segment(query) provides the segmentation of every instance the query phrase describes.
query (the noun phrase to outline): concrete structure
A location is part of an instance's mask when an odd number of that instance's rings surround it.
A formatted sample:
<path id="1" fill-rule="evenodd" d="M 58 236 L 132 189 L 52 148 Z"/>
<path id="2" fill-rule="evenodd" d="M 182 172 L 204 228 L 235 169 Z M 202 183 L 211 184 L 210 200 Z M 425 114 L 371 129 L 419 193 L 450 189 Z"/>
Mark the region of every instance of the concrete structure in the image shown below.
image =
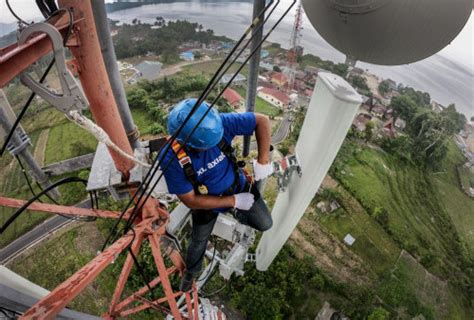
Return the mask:
<path id="1" fill-rule="evenodd" d="M 344 239 L 344 242 L 350 246 L 352 246 L 356 240 L 351 234 L 347 234 Z"/>
<path id="2" fill-rule="evenodd" d="M 48 165 L 43 168 L 44 172 L 49 175 L 56 176 L 62 175 L 66 173 L 74 172 L 91 167 L 93 162 L 94 157 L 94 153 L 88 154 L 69 159 L 54 163 Z"/>
<path id="3" fill-rule="evenodd" d="M 228 103 L 230 105 L 235 109 L 237 109 L 245 106 L 244 99 L 239 93 L 234 90 L 230 88 L 228 88 L 223 92 L 223 97 Z"/>
<path id="4" fill-rule="evenodd" d="M 270 88 L 264 88 L 266 87 L 262 88 L 258 91 L 258 96 L 260 97 L 264 100 L 275 106 L 283 109 L 287 109 L 289 107 L 290 99 L 286 94 L 278 90 Z"/>
<path id="5" fill-rule="evenodd" d="M 157 79 L 159 76 L 161 72 L 163 64 L 161 62 L 155 61 L 144 61 L 134 67 L 139 71 L 139 76 L 143 78 L 151 81 Z"/>

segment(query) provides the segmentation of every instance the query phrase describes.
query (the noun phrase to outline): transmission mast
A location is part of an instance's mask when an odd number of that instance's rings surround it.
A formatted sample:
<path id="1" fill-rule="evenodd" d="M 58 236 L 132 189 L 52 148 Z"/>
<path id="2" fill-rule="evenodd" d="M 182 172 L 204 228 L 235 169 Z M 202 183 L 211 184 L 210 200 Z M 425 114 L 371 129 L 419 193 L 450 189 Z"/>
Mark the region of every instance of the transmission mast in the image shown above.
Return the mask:
<path id="1" fill-rule="evenodd" d="M 290 94 L 294 87 L 296 76 L 297 63 L 298 55 L 302 53 L 300 51 L 301 47 L 300 45 L 302 36 L 301 32 L 303 28 L 302 26 L 303 10 L 301 1 L 298 1 L 298 5 L 296 11 L 294 24 L 290 40 L 290 47 L 287 58 L 288 62 L 287 71 L 288 83 L 287 92 Z"/>

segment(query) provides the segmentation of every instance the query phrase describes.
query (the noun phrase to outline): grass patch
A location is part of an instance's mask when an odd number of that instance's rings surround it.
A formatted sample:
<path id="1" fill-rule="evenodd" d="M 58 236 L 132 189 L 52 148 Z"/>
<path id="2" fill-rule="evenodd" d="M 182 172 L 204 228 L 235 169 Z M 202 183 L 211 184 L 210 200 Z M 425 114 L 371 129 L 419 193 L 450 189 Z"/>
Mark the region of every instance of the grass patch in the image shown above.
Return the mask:
<path id="1" fill-rule="evenodd" d="M 146 131 L 146 129 L 155 123 L 148 113 L 144 108 L 142 109 L 135 108 L 131 110 L 131 111 L 133 118 L 135 124 L 139 129 L 142 132 Z"/>
<path id="2" fill-rule="evenodd" d="M 266 101 L 259 97 L 257 97 L 256 100 L 255 111 L 266 115 L 272 117 L 278 116 L 282 112 L 279 108 L 272 105 Z M 236 90 L 245 100 L 246 96 L 247 92 L 246 93 L 246 88 L 242 87 L 235 87 L 234 90 Z"/>
<path id="3" fill-rule="evenodd" d="M 442 171 L 431 175 L 430 177 L 438 191 L 440 197 L 439 200 L 442 204 L 446 212 L 448 213 L 461 236 L 469 248 L 471 255 L 474 255 L 474 199 L 465 194 L 460 188 L 455 167 L 465 162 L 465 160 L 461 153 L 452 142 L 449 146 L 448 155 L 444 162 Z M 470 176 L 467 172 L 463 175 L 465 180 L 474 179 L 474 176 L 471 171 Z"/>
<path id="4" fill-rule="evenodd" d="M 49 137 L 45 153 L 45 164 L 49 164 L 68 159 L 89 153 L 94 152 L 97 145 L 96 139 L 90 134 L 73 123 L 68 122 L 55 127 L 50 130 Z"/>
<path id="5" fill-rule="evenodd" d="M 202 74 L 211 76 L 215 73 L 222 64 L 223 60 L 217 60 L 211 61 L 196 63 L 191 65 L 182 66 L 182 70 L 188 71 L 192 74 Z M 225 74 L 234 74 L 239 69 L 241 65 L 240 63 L 237 63 L 230 67 L 230 69 Z M 240 73 L 246 77 L 248 76 L 248 66 L 245 66 Z"/>
<path id="6" fill-rule="evenodd" d="M 85 224 L 76 224 L 45 242 L 41 245 L 32 250 L 30 254 L 20 257 L 11 265 L 11 269 L 31 281 L 49 290 L 53 289 L 95 257 L 96 250 L 99 250 L 101 245 L 104 240 L 94 223 Z M 73 300 L 69 307 L 75 310 L 91 314 L 99 315 L 106 310 L 113 290 L 115 279 L 118 276 L 112 272 L 112 267 L 108 267 L 94 283 L 86 288 L 83 293 Z"/>
<path id="7" fill-rule="evenodd" d="M 386 229 L 401 247 L 418 257 L 437 256 L 429 267 L 441 274 L 446 275 L 459 268 L 452 261 L 458 260 L 458 248 L 454 247 L 457 242 L 456 235 L 451 228 L 451 224 L 444 205 L 439 197 L 440 192 L 427 174 L 421 170 L 394 160 L 388 155 L 376 150 L 367 148 L 362 149 L 354 144 L 346 143 L 334 166 L 333 171 L 337 178 L 360 202 L 372 215 L 377 209 L 384 210 L 388 213 L 388 221 Z M 467 214 L 468 205 L 463 212 Z M 456 188 L 452 184 L 450 188 Z"/>

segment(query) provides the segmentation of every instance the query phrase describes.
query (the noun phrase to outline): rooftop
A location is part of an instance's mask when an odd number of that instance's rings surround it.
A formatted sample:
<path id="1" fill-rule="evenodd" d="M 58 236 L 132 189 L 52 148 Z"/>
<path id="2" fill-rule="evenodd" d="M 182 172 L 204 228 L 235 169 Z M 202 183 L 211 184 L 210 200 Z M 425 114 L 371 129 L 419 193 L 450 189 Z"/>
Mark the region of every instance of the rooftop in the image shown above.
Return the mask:
<path id="1" fill-rule="evenodd" d="M 281 102 L 286 105 L 289 104 L 290 100 L 290 98 L 284 93 L 276 89 L 263 87 L 260 91 L 261 92 L 272 96 Z"/>
<path id="2" fill-rule="evenodd" d="M 228 88 L 224 91 L 223 96 L 223 97 L 230 105 L 234 106 L 239 103 L 243 100 L 242 96 L 237 92 L 234 90 L 230 88 Z"/>

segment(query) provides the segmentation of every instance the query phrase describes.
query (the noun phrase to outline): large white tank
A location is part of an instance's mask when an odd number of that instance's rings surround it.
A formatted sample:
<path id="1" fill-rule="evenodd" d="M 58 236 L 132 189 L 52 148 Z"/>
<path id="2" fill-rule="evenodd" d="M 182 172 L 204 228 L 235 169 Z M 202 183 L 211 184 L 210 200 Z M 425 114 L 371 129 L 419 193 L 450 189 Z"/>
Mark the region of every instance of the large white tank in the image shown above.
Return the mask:
<path id="1" fill-rule="evenodd" d="M 334 47 L 351 58 L 371 63 L 385 65 L 396 65 L 410 63 L 426 58 L 438 52 L 450 43 L 459 33 L 465 25 L 472 11 L 473 5 L 473 0 L 302 0 L 305 11 L 313 26 L 322 37 Z"/>

